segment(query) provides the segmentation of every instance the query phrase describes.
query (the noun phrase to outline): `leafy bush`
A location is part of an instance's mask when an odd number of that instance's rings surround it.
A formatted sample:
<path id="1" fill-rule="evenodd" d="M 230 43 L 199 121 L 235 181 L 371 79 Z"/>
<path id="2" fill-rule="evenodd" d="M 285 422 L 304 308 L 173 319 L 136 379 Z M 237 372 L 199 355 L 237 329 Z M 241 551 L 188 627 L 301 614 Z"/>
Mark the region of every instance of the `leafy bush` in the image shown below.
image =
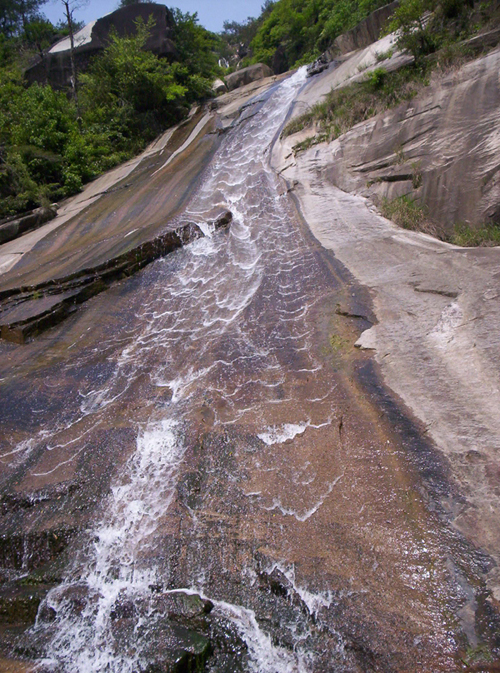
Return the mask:
<path id="1" fill-rule="evenodd" d="M 366 81 L 369 87 L 374 91 L 380 90 L 383 86 L 386 80 L 387 75 L 387 71 L 383 68 L 377 68 L 368 74 Z"/>
<path id="2" fill-rule="evenodd" d="M 423 57 L 436 51 L 448 42 L 456 40 L 460 35 L 464 36 L 470 29 L 468 22 L 473 5 L 472 0 L 402 0 L 386 27 L 385 32 L 398 32 L 397 48 L 411 53 L 417 62 Z"/>

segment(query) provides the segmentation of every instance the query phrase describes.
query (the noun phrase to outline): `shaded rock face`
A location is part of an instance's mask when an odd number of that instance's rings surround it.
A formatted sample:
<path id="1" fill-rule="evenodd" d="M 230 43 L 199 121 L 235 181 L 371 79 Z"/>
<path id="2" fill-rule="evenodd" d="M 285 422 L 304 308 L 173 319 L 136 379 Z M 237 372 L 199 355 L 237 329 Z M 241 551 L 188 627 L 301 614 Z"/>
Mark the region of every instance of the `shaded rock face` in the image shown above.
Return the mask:
<path id="1" fill-rule="evenodd" d="M 497 222 L 500 212 L 500 167 L 498 138 L 492 131 L 497 128 L 500 111 L 500 91 L 498 85 L 498 71 L 500 67 L 500 48 L 486 56 L 468 64 L 458 72 L 450 75 L 429 87 L 428 93 L 355 127 L 328 146 L 329 160 L 320 168 L 328 181 L 343 190 L 371 197 L 378 203 L 383 198 L 393 199 L 405 195 L 416 199 L 427 207 L 431 219 L 445 229 L 460 223 L 481 225 L 486 222 Z"/>
<path id="2" fill-rule="evenodd" d="M 13 240 L 25 233 L 41 226 L 56 217 L 57 211 L 55 207 L 40 207 L 19 217 L 8 218 L 0 223 L 0 244 Z"/>
<path id="3" fill-rule="evenodd" d="M 258 63 L 233 73 L 225 77 L 226 84 L 229 91 L 233 90 L 255 81 L 274 75 L 270 67 L 262 63 Z"/>
<path id="4" fill-rule="evenodd" d="M 174 24 L 173 16 L 166 6 L 153 3 L 140 3 L 121 8 L 85 27 L 80 32 L 75 34 L 75 61 L 77 69 L 81 71 L 87 69 L 92 58 L 104 49 L 108 41 L 111 29 L 115 30 L 120 37 L 134 34 L 136 29 L 135 22 L 140 18 L 146 23 L 151 15 L 155 22 L 145 47 L 160 57 L 169 57 L 175 53 L 175 46 L 172 40 L 172 31 Z M 65 38 L 50 49 L 44 57 L 26 70 L 25 77 L 30 84 L 35 82 L 51 84 L 54 88 L 64 88 L 70 86 L 71 71 L 69 38 Z"/>
<path id="5" fill-rule="evenodd" d="M 371 14 L 354 28 L 336 38 L 330 51 L 333 55 L 338 53 L 343 54 L 366 47 L 379 39 L 380 34 L 388 19 L 395 11 L 399 4 L 399 0 L 393 0 L 395 1 L 378 9 Z"/>
<path id="6" fill-rule="evenodd" d="M 281 44 L 276 50 L 274 54 L 273 59 L 272 67 L 275 74 L 280 74 L 284 73 L 289 69 L 289 65 L 288 61 L 284 47 Z"/>

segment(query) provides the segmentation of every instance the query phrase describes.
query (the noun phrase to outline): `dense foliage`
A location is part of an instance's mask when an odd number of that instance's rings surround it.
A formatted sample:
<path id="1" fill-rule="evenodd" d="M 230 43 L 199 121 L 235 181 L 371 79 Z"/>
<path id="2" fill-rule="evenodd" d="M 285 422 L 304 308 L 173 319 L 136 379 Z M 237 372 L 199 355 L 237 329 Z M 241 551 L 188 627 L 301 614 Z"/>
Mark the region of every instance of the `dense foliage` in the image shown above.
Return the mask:
<path id="1" fill-rule="evenodd" d="M 470 23 L 470 19 L 474 5 L 473 0 L 402 0 L 392 19 L 388 24 L 386 30 L 388 32 L 398 32 L 399 36 L 397 45 L 400 49 L 411 52 L 417 61 L 423 57 L 436 51 L 445 45 L 453 42 L 462 36 L 466 37 L 473 28 Z"/>
<path id="2" fill-rule="evenodd" d="M 220 54 L 233 66 L 236 61 L 240 61 L 240 68 L 246 65 L 250 62 L 249 53 L 249 48 L 259 29 L 263 23 L 270 14 L 276 4 L 276 0 L 266 0 L 262 6 L 259 17 L 249 17 L 245 20 L 241 22 L 233 21 L 225 21 L 223 25 L 224 30 L 221 34 Z"/>
<path id="3" fill-rule="evenodd" d="M 353 27 L 377 7 L 386 4 L 387 0 L 278 0 L 259 27 L 251 44 L 254 62 L 264 62 L 271 66 L 278 49 L 289 68 L 314 60 L 337 36 Z"/>
<path id="4" fill-rule="evenodd" d="M 54 91 L 51 87 L 34 84 L 28 87 L 23 80 L 22 67 L 28 53 L 36 53 L 39 49 L 25 28 L 35 23 L 20 24 L 15 33 L 0 33 L 0 218 L 46 203 L 58 200 L 78 191 L 85 182 L 136 153 L 165 128 L 181 119 L 194 101 L 210 94 L 212 81 L 217 71 L 215 48 L 218 38 L 199 26 L 196 16 L 174 10 L 175 26 L 174 36 L 178 57 L 172 64 L 143 49 L 152 25 L 137 22 L 136 35 L 122 38 L 112 33 L 107 47 L 101 55 L 96 57 L 87 72 L 80 75 L 79 116 L 73 99 L 66 92 Z"/>

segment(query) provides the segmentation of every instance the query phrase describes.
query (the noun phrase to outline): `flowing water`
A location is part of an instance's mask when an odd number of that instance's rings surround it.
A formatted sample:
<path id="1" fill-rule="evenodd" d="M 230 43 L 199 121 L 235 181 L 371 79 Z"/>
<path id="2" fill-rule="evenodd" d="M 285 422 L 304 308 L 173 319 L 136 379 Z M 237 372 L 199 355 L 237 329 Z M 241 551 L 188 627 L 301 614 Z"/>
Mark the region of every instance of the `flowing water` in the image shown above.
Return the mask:
<path id="1" fill-rule="evenodd" d="M 338 293 L 354 294 L 349 281 L 345 292 L 319 249 L 304 234 L 292 203 L 268 163 L 270 148 L 305 77 L 302 69 L 275 88 L 267 99 L 253 104 L 227 134 L 181 219 L 199 222 L 207 236 L 146 269 L 116 299 L 109 307 L 109 323 L 89 326 L 67 347 L 68 359 L 52 366 L 58 371 L 43 386 L 67 383 L 64 404 L 52 415 L 40 408 L 43 421 L 28 435 L 2 450 L 13 468 L 29 463 L 31 480 L 69 482 L 86 461 L 101 463 L 110 480 L 102 500 L 92 505 L 97 517 L 71 550 L 63 581 L 48 593 L 30 637 L 42 653 L 37 659 L 46 670 L 80 673 L 95 672 L 131 673 L 157 669 L 166 614 L 162 602 L 180 592 L 213 601 L 211 617 L 234 644 L 232 653 L 217 644 L 211 670 L 244 670 L 260 672 L 368 670 L 366 660 L 396 652 L 403 670 L 420 670 L 430 656 L 446 667 L 455 638 L 445 615 L 448 602 L 461 600 L 432 514 L 428 514 L 403 464 L 401 447 L 357 394 L 342 366 L 350 335 L 331 335 Z M 213 208 L 228 208 L 234 216 L 230 231 L 213 233 L 205 223 Z M 98 488 L 91 476 L 88 489 Z"/>
<path id="2" fill-rule="evenodd" d="M 141 645 L 157 616 L 149 605 L 150 587 L 162 579 L 147 555 L 174 494 L 179 464 L 185 452 L 183 426 L 189 423 L 193 407 L 208 397 L 218 412 L 213 424 L 258 423 L 267 430 L 259 435 L 267 445 L 280 444 L 310 428 L 318 428 L 306 413 L 293 424 L 264 426 L 267 403 L 286 408 L 296 401 L 278 394 L 284 382 L 282 359 L 299 362 L 295 373 L 301 382 L 321 366 L 303 354 L 309 352 L 307 316 L 311 303 L 303 301 L 308 288 L 321 289 L 321 279 L 311 254 L 303 254 L 286 199 L 277 197 L 278 182 L 265 160 L 295 93 L 305 79 L 302 70 L 284 84 L 239 133 L 231 135 L 216 156 L 202 186 L 185 214 L 203 227 L 205 214 L 216 205 L 226 207 L 234 214 L 230 236 L 209 236 L 189 247 L 179 268 L 172 270 L 166 262 L 138 317 L 140 326 L 132 345 L 127 345 L 118 356 L 110 385 L 84 394 L 81 410 L 87 415 L 113 402 L 146 366 L 154 385 L 172 392 L 168 408 L 152 416 L 138 434 L 136 449 L 115 481 L 102 521 L 92 532 L 91 550 L 84 550 L 74 570 L 79 580 L 70 579 L 48 595 L 47 604 L 57 612 L 57 628 L 48 648 L 45 663 L 71 671 L 101 671 L 132 672 L 144 664 Z M 215 609 L 234 623 L 250 649 L 250 671 L 306 671 L 305 656 L 274 646 L 269 636 L 261 630 L 251 609 L 216 600 Z M 118 600 L 133 601 L 138 610 L 134 654 L 119 649 L 112 631 L 112 614 Z M 261 286 L 268 285 L 257 311 L 268 314 L 261 334 L 256 335 L 252 324 L 256 316 L 248 309 Z M 84 609 L 75 617 L 68 588 L 82 587 L 87 596 Z M 324 425 L 330 423 L 326 389 L 315 403 Z M 302 521 L 321 504 L 315 501 L 312 508 L 288 512 Z M 264 508 L 283 507 L 278 499 L 268 504 L 262 496 Z M 203 585 L 199 577 L 193 577 L 194 584 Z M 272 415 L 288 417 L 286 410 Z M 81 565 L 87 565 L 88 571 L 81 574 Z"/>

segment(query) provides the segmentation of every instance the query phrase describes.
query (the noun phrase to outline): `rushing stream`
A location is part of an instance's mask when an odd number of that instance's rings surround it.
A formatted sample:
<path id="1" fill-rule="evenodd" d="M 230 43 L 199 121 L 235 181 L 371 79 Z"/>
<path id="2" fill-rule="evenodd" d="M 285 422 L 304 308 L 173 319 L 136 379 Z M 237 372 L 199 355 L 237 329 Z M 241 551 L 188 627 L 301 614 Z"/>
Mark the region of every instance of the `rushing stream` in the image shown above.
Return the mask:
<path id="1" fill-rule="evenodd" d="M 305 290 L 322 283 L 312 257 L 300 249 L 300 238 L 291 224 L 290 206 L 278 195 L 277 179 L 267 165 L 266 157 L 293 98 L 305 78 L 304 69 L 280 86 L 267 103 L 239 131 L 231 133 L 217 154 L 198 194 L 193 199 L 185 215 L 203 225 L 205 214 L 216 205 L 227 206 L 234 216 L 230 236 L 208 236 L 186 249 L 178 269 L 167 260 L 147 293 L 134 342 L 119 353 L 111 385 L 86 393 L 81 408 L 85 415 L 113 402 L 145 367 L 155 385 L 171 391 L 171 402 L 161 413 L 155 412 L 138 433 L 136 449 L 115 481 L 102 521 L 93 529 L 90 550 L 83 550 L 68 580 L 49 594 L 46 605 L 55 610 L 57 619 L 45 662 L 69 672 L 111 671 L 131 673 L 143 665 L 143 645 L 157 617 L 150 604 L 151 586 L 163 580 L 147 555 L 175 492 L 179 465 L 185 453 L 183 427 L 190 422 L 190 412 L 200 398 L 215 398 L 222 410 L 213 423 L 228 426 L 248 420 L 259 423 L 260 437 L 267 446 L 278 445 L 314 426 L 307 414 L 287 424 L 264 427 L 266 403 L 282 407 L 293 406 L 294 400 L 276 395 L 283 384 L 284 354 L 290 366 L 298 360 L 297 377 L 313 374 L 320 365 L 307 357 L 309 334 L 306 318 L 310 305 L 304 301 Z M 249 648 L 251 671 L 306 671 L 305 655 L 274 646 L 269 636 L 261 630 L 251 609 L 216 600 L 215 610 L 234 623 Z M 133 653 L 116 646 L 111 616 L 118 600 L 132 601 L 137 608 Z M 267 314 L 261 334 L 253 331 L 254 311 L 248 310 L 265 277 L 268 285 L 257 310 Z M 74 588 L 83 589 L 87 596 L 84 609 L 75 616 L 72 601 Z M 317 414 L 328 424 L 327 391 L 320 391 Z M 320 501 L 290 514 L 301 520 L 313 514 Z M 279 498 L 268 504 L 263 496 L 263 507 L 284 509 Z M 203 592 L 203 580 L 195 576 L 192 583 Z M 278 411 L 275 417 L 289 417 Z"/>
<path id="2" fill-rule="evenodd" d="M 400 452 L 343 373 L 342 363 L 349 335 L 331 336 L 339 281 L 303 231 L 294 208 L 268 161 L 270 148 L 305 77 L 303 68 L 247 109 L 225 137 L 180 220 L 197 221 L 208 236 L 146 268 L 109 309 L 110 325 L 90 326 L 67 348 L 72 360 L 58 367 L 58 380 L 79 378 L 78 390 L 69 386 L 63 410 L 1 455 L 22 462 L 41 452 L 29 478 L 70 480 L 80 460 L 101 460 L 113 477 L 106 495 L 95 508 L 99 516 L 78 539 L 61 583 L 47 594 L 29 637 L 37 644 L 42 670 L 69 673 L 162 671 L 163 630 L 169 603 L 180 594 L 210 600 L 217 638 L 210 670 L 273 673 L 300 671 L 361 671 L 375 655 L 382 661 L 391 648 L 400 654 L 402 670 L 424 670 L 429 655 L 447 663 L 454 637 L 444 615 L 447 602 L 464 598 L 451 582 L 446 553 L 400 461 Z M 230 231 L 213 233 L 205 223 L 216 208 L 233 212 Z M 412 607 L 401 622 L 400 610 L 406 596 Z M 113 301 L 101 295 L 94 305 Z"/>

